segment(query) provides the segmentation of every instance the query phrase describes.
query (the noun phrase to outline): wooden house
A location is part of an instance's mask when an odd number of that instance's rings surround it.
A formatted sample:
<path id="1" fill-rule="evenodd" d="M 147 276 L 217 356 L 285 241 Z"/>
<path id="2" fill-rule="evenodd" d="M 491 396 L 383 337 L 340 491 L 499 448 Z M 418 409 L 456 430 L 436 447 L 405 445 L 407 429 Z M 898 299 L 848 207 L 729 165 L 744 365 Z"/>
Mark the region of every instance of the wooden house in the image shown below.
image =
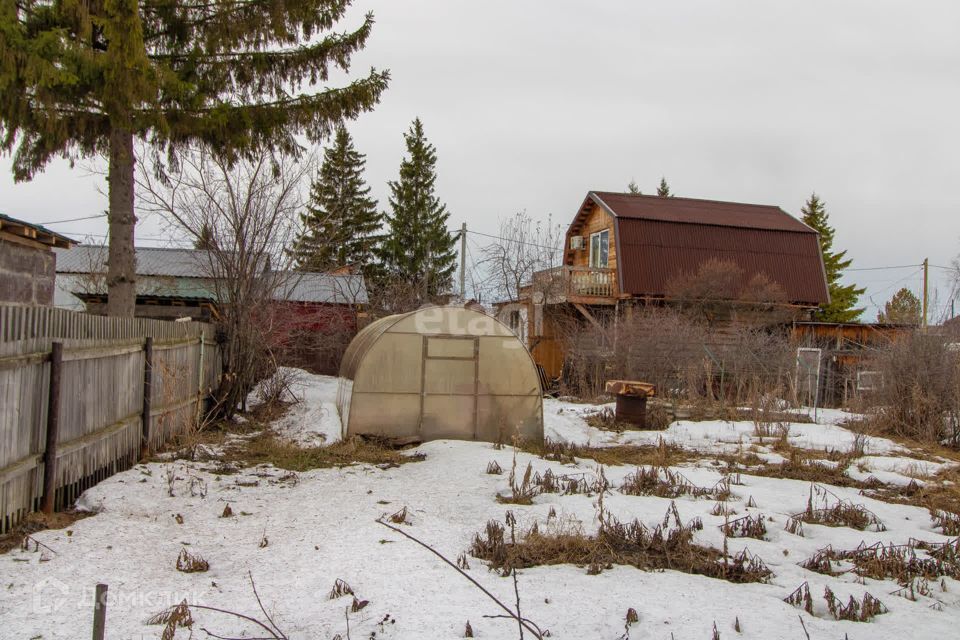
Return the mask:
<path id="1" fill-rule="evenodd" d="M 779 207 L 698 199 L 590 191 L 577 211 L 566 233 L 561 266 L 534 274 L 530 286 L 521 291 L 520 299 L 500 306 L 505 321 L 525 336 L 534 358 L 548 377 L 559 377 L 565 357 L 554 320 L 560 310 L 598 326 L 605 320 L 631 313 L 636 306 L 671 303 L 670 283 L 679 276 L 694 272 L 708 260 L 734 262 L 744 282 L 761 273 L 781 288 L 785 295 L 782 305 L 789 308 L 792 319 L 808 319 L 811 311 L 830 301 L 818 233 Z"/>

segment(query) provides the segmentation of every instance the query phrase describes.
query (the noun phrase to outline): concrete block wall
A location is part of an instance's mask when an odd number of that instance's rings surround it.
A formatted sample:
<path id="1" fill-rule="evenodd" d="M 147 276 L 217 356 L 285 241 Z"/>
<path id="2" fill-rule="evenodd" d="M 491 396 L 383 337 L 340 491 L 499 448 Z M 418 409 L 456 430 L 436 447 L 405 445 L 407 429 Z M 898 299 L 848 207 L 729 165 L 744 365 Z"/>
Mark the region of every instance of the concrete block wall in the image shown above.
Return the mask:
<path id="1" fill-rule="evenodd" d="M 7 303 L 49 306 L 53 305 L 56 257 L 53 251 L 46 248 L 34 248 L 18 242 L 7 241 L 0 236 L 0 303 Z"/>

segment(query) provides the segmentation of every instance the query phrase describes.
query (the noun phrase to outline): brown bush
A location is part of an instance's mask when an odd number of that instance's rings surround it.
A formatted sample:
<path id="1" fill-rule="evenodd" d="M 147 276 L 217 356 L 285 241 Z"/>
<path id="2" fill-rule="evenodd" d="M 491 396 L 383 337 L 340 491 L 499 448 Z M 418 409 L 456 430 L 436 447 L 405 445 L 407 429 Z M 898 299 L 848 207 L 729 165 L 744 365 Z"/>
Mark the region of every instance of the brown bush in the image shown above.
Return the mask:
<path id="1" fill-rule="evenodd" d="M 864 397 L 868 416 L 863 427 L 880 434 L 927 443 L 935 443 L 960 448 L 960 354 L 949 337 L 930 333 L 916 332 L 896 340 L 876 354 L 869 366 L 880 374 L 880 387 Z"/>
<path id="2" fill-rule="evenodd" d="M 794 398 L 795 350 L 785 333 L 772 327 L 770 316 L 742 314 L 721 326 L 714 327 L 678 307 L 634 307 L 630 312 L 621 310 L 620 318 L 599 316 L 600 327 L 583 323 L 574 317 L 558 323 L 567 354 L 564 370 L 564 392 L 589 400 L 600 398 L 606 380 L 620 378 L 646 381 L 655 385 L 658 397 L 691 404 L 695 406 L 748 405 L 757 397 Z"/>

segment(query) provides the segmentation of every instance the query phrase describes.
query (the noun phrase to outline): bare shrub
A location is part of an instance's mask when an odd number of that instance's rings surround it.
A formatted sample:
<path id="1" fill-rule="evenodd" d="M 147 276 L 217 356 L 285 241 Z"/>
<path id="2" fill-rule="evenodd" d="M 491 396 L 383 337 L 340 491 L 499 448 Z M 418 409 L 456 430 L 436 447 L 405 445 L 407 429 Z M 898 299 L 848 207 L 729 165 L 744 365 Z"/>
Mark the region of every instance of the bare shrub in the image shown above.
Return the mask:
<path id="1" fill-rule="evenodd" d="M 210 283 L 217 302 L 220 334 L 219 339 L 223 373 L 212 411 L 217 417 L 229 418 L 242 406 L 256 382 L 275 370 L 280 352 L 289 336 L 288 309 L 276 303 L 290 287 L 289 257 L 283 252 L 295 233 L 295 219 L 303 201 L 301 185 L 312 170 L 313 163 L 280 158 L 264 153 L 232 163 L 217 157 L 205 149 L 189 149 L 171 159 L 169 172 L 163 173 L 160 162 L 140 171 L 137 182 L 141 209 L 147 213 L 158 213 L 179 232 L 203 244 L 206 250 L 195 266 Z"/>
<path id="2" fill-rule="evenodd" d="M 935 443 L 960 448 L 960 356 L 951 337 L 932 333 L 913 332 L 894 341 L 876 354 L 869 366 L 880 373 L 880 387 L 863 397 L 868 415 L 864 427 L 879 434 L 928 443 Z"/>
<path id="3" fill-rule="evenodd" d="M 495 475 L 502 474 L 503 471 L 498 462 L 494 461 L 490 461 L 487 466 L 485 472 L 488 474 Z"/>
<path id="4" fill-rule="evenodd" d="M 790 317 L 786 306 L 787 298 L 785 289 L 763 273 L 757 273 L 746 279 L 744 271 L 734 262 L 711 258 L 703 262 L 696 271 L 678 274 L 668 281 L 666 287 L 667 298 L 674 301 L 687 312 L 711 324 L 738 314 L 751 318 L 760 316 L 764 322 L 782 322 Z M 772 318 L 775 311 L 779 313 Z"/>

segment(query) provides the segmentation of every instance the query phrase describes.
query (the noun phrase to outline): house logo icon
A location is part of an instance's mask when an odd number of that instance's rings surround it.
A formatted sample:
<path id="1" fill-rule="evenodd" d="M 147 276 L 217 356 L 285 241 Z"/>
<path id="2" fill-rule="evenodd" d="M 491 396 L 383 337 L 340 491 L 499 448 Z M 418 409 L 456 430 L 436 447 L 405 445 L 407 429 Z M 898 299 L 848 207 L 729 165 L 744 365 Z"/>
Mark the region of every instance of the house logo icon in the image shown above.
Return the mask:
<path id="1" fill-rule="evenodd" d="M 69 585 L 55 578 L 46 578 L 35 583 L 33 587 L 32 600 L 32 608 L 35 613 L 50 613 L 62 610 L 69 604 L 71 589 Z"/>

